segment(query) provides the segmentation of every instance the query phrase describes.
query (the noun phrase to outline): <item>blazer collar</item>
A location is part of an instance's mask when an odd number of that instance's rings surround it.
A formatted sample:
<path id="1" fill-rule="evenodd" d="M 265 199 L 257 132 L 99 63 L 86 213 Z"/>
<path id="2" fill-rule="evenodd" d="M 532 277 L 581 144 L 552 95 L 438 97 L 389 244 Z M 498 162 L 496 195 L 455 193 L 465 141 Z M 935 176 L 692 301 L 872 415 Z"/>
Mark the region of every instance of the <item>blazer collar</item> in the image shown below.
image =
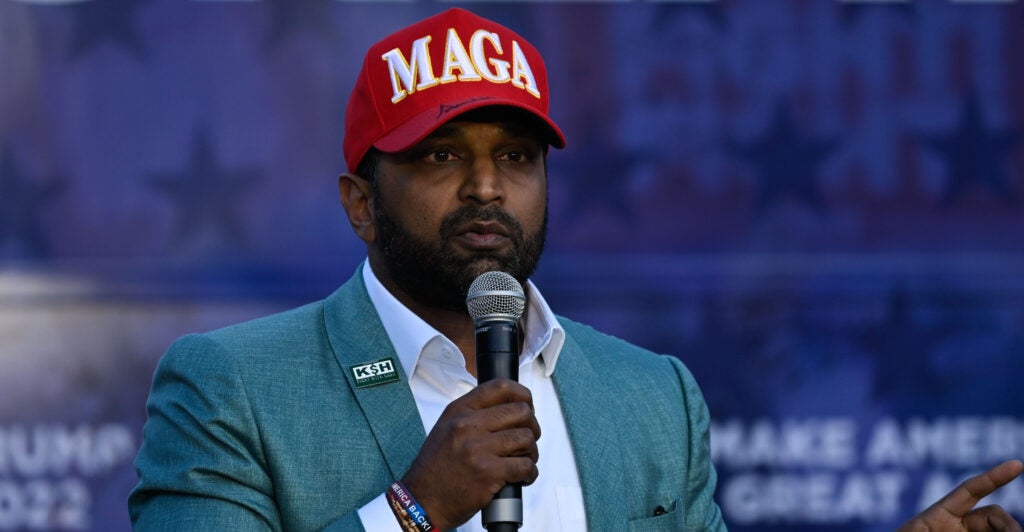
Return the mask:
<path id="1" fill-rule="evenodd" d="M 591 529 L 623 529 L 627 526 L 624 506 L 627 500 L 625 472 L 621 452 L 623 445 L 620 436 L 620 425 L 630 415 L 622 408 L 621 403 L 600 384 L 600 379 L 580 347 L 569 333 L 566 338 L 553 379 L 562 407 L 563 414 L 575 456 L 583 494 L 587 520 Z"/>
<path id="2" fill-rule="evenodd" d="M 396 353 L 367 294 L 360 270 L 354 276 L 326 299 L 324 309 L 325 325 L 330 343 L 343 374 L 373 433 L 394 478 L 399 479 L 405 474 L 418 454 L 426 436 L 408 381 L 408 377 L 398 362 Z M 369 362 L 391 358 L 399 379 L 393 382 L 366 387 L 357 387 L 352 368 Z"/>

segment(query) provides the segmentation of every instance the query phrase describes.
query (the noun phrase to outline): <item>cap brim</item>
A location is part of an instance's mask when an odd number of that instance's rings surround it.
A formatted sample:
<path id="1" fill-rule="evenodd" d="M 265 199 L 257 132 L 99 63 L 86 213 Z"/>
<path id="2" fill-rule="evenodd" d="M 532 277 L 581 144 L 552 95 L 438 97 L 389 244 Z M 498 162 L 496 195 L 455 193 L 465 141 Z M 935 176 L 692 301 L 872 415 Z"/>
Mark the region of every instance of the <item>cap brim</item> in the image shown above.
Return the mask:
<path id="1" fill-rule="evenodd" d="M 565 147 L 565 138 L 558 126 L 546 116 L 539 113 L 534 109 L 512 100 L 489 97 L 474 97 L 458 102 L 439 104 L 437 108 L 428 109 L 413 117 L 374 142 L 373 146 L 382 151 L 390 153 L 399 152 L 409 148 L 421 141 L 440 126 L 469 111 L 490 106 L 504 106 L 522 109 L 538 119 L 538 123 L 544 125 L 548 130 L 545 140 L 549 145 L 560 149 Z"/>

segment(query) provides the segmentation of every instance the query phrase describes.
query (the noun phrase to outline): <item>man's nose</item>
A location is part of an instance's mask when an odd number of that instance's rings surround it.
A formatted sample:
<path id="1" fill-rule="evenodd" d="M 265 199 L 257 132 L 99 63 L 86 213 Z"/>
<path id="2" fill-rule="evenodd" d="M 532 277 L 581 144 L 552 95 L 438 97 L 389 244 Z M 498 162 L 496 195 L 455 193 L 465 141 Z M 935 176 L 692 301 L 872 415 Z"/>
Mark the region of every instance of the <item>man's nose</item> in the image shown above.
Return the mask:
<path id="1" fill-rule="evenodd" d="M 484 205 L 494 202 L 501 202 L 504 198 L 504 181 L 501 174 L 501 170 L 494 160 L 487 158 L 476 158 L 467 169 L 467 174 L 461 190 L 462 200 L 475 202 Z"/>

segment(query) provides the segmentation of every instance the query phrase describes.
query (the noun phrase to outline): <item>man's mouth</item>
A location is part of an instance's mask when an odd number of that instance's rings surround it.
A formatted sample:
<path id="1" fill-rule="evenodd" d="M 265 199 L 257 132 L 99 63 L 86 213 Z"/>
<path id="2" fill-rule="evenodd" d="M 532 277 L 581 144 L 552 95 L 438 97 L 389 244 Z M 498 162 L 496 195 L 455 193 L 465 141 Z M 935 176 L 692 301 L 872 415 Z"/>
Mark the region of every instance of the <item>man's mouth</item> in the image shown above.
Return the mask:
<path id="1" fill-rule="evenodd" d="M 502 224 L 492 221 L 476 221 L 461 226 L 456 232 L 456 240 L 462 245 L 473 250 L 493 250 L 507 245 L 510 241 L 509 231 Z"/>

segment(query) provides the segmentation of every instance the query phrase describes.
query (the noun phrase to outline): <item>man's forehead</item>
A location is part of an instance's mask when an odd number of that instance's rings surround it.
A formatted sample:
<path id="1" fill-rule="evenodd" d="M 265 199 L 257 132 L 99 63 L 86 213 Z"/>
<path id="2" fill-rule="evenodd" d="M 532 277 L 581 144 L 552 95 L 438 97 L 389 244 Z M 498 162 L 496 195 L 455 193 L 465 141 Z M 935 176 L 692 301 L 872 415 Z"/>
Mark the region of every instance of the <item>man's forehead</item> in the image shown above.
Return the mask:
<path id="1" fill-rule="evenodd" d="M 425 140 L 440 138 L 447 138 L 461 135 L 466 124 L 483 123 L 492 124 L 500 129 L 504 133 L 511 136 L 535 140 L 539 143 L 545 144 L 546 130 L 538 120 L 530 114 L 517 109 L 500 108 L 484 108 L 468 112 L 456 117 L 440 126 L 428 135 Z"/>
<path id="2" fill-rule="evenodd" d="M 426 141 L 441 139 L 457 138 L 470 134 L 465 130 L 469 126 L 480 124 L 494 127 L 498 131 L 504 135 L 521 139 L 534 141 L 540 144 L 544 143 L 542 136 L 535 131 L 520 124 L 504 122 L 476 121 L 464 121 L 456 119 L 439 127 L 423 140 Z"/>

